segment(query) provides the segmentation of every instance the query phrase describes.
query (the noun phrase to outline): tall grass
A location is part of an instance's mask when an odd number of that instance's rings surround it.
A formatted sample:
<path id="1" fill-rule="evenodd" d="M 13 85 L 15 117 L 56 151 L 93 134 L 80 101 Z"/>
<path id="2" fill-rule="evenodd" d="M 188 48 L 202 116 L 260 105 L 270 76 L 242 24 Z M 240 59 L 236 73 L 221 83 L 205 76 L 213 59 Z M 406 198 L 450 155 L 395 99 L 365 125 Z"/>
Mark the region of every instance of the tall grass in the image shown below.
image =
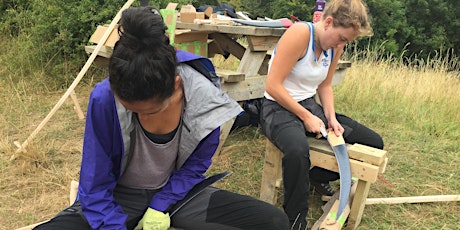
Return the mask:
<path id="1" fill-rule="evenodd" d="M 384 176 L 388 182 L 378 181 L 371 186 L 370 197 L 388 197 L 455 194 L 460 193 L 460 177 L 458 168 L 460 161 L 460 80 L 455 71 L 456 63 L 450 63 L 441 57 L 434 58 L 427 62 L 415 61 L 409 66 L 407 61 L 397 57 L 381 57 L 375 50 L 348 57 L 352 62 L 352 67 L 348 69 L 344 81 L 335 88 L 336 110 L 353 118 L 377 131 L 383 136 L 390 160 Z M 29 146 L 28 151 L 15 161 L 8 160 L 17 148 L 12 141 L 23 141 L 34 130 L 66 90 L 43 89 L 48 82 L 40 81 L 41 68 L 26 73 L 23 69 L 32 64 L 18 63 L 19 69 L 10 68 L 7 56 L 22 48 L 12 47 L 4 40 L 0 39 L 0 131 L 2 135 L 0 142 L 0 229 L 12 229 L 50 218 L 67 205 L 70 179 L 78 179 L 84 121 L 77 118 L 70 99 L 63 105 Z M 258 127 L 244 127 L 231 133 L 222 151 L 212 166 L 209 173 L 220 171 L 233 171 L 232 175 L 217 185 L 222 188 L 257 197 L 259 193 L 261 173 L 265 151 L 264 138 Z M 369 205 L 365 208 L 362 222 L 358 229 L 456 229 L 460 220 L 460 210 L 458 202 L 440 202 L 436 203 L 381 205 Z M 80 104 L 84 110 L 93 84 L 92 80 L 79 85 L 76 90 Z M 321 214 L 321 200 L 313 194 L 308 220 L 311 226 Z M 227 60 L 216 58 L 214 60 L 218 67 L 233 69 L 238 64 L 233 57 Z M 281 207 L 282 191 L 280 191 L 277 205 Z M 38 79 L 29 78 L 30 74 Z"/>
<path id="2" fill-rule="evenodd" d="M 345 114 L 372 128 L 383 136 L 390 160 L 383 179 L 372 185 L 369 197 L 391 197 L 460 194 L 460 177 L 458 169 L 460 162 L 460 80 L 457 62 L 451 62 L 449 56 L 441 56 L 425 61 L 414 59 L 410 61 L 397 57 L 383 57 L 377 51 L 369 51 L 344 57 L 352 61 L 352 67 L 348 69 L 344 81 L 334 89 L 337 112 Z M 360 229 L 457 229 L 460 213 L 458 202 L 385 205 L 367 205 Z M 257 197 L 259 193 L 260 172 L 247 174 L 246 169 L 262 170 L 264 147 L 263 136 L 257 128 L 246 128 L 237 131 L 228 141 L 227 146 L 222 153 L 216 168 L 237 171 L 239 175 L 234 175 L 225 182 L 225 187 L 237 191 L 243 191 Z M 308 219 L 311 224 L 322 214 L 319 206 L 318 197 L 313 196 L 311 200 L 312 206 Z M 248 191 L 247 188 L 253 188 L 257 180 L 257 187 Z M 277 205 L 281 206 L 281 194 Z M 226 152 L 227 148 L 238 149 Z M 258 160 L 250 166 L 253 161 L 255 156 Z M 250 178 L 249 182 L 243 178 Z M 244 149 L 251 148 L 250 152 Z"/>

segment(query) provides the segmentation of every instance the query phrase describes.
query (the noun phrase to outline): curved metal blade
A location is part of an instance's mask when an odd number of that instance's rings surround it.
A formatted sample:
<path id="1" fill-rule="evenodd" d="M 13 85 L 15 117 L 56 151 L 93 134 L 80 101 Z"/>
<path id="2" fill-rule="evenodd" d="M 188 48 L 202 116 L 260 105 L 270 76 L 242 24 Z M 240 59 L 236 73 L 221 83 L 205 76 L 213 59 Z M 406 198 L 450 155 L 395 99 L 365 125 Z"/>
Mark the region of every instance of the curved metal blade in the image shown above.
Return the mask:
<path id="1" fill-rule="evenodd" d="M 182 200 L 178 202 L 169 210 L 170 216 L 170 217 L 177 213 L 177 211 L 187 204 L 190 201 L 203 191 L 205 189 L 216 182 L 221 180 L 231 174 L 230 172 L 224 172 L 222 173 L 216 174 L 209 177 L 199 183 L 192 188 L 186 196 Z"/>
<path id="2" fill-rule="evenodd" d="M 337 221 L 340 217 L 348 202 L 349 197 L 351 188 L 351 171 L 349 159 L 347 149 L 345 143 L 340 145 L 332 146 L 335 155 L 337 160 L 339 169 L 340 177 L 340 187 L 339 204 L 336 219 Z"/>

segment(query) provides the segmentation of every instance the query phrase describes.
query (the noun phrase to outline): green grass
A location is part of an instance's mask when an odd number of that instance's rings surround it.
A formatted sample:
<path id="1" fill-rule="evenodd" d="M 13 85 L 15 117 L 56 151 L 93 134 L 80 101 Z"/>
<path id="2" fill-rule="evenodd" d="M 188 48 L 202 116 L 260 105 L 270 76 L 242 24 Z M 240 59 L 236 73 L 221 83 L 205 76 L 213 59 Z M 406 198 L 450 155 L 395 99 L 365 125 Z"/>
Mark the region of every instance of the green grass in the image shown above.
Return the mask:
<path id="1" fill-rule="evenodd" d="M 460 93 L 460 78 L 452 72 L 448 72 L 444 61 L 438 60 L 436 65 L 428 64 L 413 68 L 405 67 L 399 60 L 384 61 L 372 56 L 363 61 L 353 60 L 352 67 L 348 69 L 344 81 L 335 88 L 336 110 L 365 124 L 380 133 L 384 139 L 389 161 L 384 177 L 391 185 L 380 180 L 372 184 L 369 197 L 388 197 L 460 194 L 460 188 Z M 12 229 L 48 219 L 67 205 L 70 180 L 78 179 L 84 121 L 78 119 L 72 102 L 69 98 L 33 140 L 25 153 L 14 161 L 9 161 L 16 148 L 14 141 L 23 142 L 50 111 L 64 93 L 66 89 L 47 88 L 42 80 L 44 74 L 41 70 L 33 71 L 12 68 L 6 56 L 12 54 L 13 50 L 4 39 L 0 41 L 0 131 L 0 208 L 0 229 Z M 259 193 L 265 146 L 264 138 L 258 127 L 245 127 L 231 133 L 209 173 L 232 170 L 232 175 L 218 184 L 222 188 L 256 197 Z M 369 205 L 365 207 L 363 219 L 358 229 L 457 229 L 460 222 L 459 202 L 437 202 L 435 203 L 378 205 Z M 81 107 L 85 110 L 89 94 L 93 84 L 105 76 L 104 71 L 96 69 L 98 75 L 90 74 L 75 90 Z M 311 207 L 308 220 L 311 225 L 321 214 L 321 201 L 315 194 L 311 199 Z M 236 67 L 234 59 L 224 60 L 215 58 L 216 64 Z M 282 194 L 280 190 L 277 206 L 281 206 Z"/>

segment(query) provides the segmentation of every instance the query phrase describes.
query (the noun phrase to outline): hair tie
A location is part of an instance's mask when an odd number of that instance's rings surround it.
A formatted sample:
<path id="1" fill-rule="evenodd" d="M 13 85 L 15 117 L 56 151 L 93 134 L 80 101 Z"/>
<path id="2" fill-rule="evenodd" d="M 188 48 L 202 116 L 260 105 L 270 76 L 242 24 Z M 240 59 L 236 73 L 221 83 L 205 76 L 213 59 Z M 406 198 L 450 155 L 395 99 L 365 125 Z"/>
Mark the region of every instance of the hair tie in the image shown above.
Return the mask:
<path id="1" fill-rule="evenodd" d="M 156 15 L 160 15 L 159 11 L 157 9 L 153 8 L 152 7 L 151 12 Z"/>

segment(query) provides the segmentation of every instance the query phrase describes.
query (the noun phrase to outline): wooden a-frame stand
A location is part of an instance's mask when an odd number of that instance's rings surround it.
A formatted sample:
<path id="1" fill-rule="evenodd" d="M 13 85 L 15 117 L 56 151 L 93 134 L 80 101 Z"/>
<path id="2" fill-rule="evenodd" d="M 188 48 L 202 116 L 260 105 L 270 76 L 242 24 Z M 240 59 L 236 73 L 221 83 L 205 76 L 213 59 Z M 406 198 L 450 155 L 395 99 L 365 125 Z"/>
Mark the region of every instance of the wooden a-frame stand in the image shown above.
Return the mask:
<path id="1" fill-rule="evenodd" d="M 90 56 L 85 64 L 73 82 L 64 94 L 48 114 L 37 127 L 22 144 L 16 141 L 14 143 L 18 148 L 15 152 L 11 157 L 10 160 L 16 159 L 21 153 L 25 152 L 28 145 L 32 140 L 51 118 L 62 105 L 69 96 L 71 96 L 72 100 L 75 105 L 75 109 L 79 118 L 80 119 L 84 119 L 84 115 L 81 109 L 79 104 L 74 90 L 89 68 L 97 56 L 112 31 L 118 23 L 121 17 L 121 13 L 126 9 L 130 7 L 135 0 L 128 0 L 121 8 L 113 19 L 108 28 L 103 35 L 97 45 L 94 51 Z"/>

